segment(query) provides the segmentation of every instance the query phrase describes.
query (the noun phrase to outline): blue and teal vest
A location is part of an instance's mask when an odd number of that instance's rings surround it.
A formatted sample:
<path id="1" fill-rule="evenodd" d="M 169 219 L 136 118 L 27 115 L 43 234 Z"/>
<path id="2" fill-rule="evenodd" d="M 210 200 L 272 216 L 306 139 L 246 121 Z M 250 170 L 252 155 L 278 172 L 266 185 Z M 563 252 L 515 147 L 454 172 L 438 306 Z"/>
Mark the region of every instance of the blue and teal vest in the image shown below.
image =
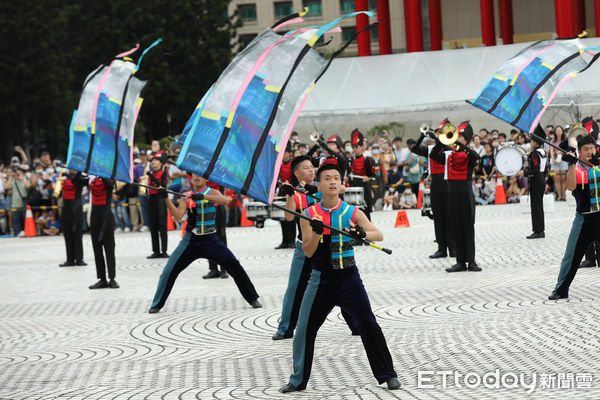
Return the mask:
<path id="1" fill-rule="evenodd" d="M 347 236 L 341 234 L 333 233 L 328 229 L 324 229 L 323 235 L 315 253 L 312 258 L 313 260 L 313 268 L 318 270 L 329 269 L 347 269 L 355 267 L 354 250 L 352 245 L 353 239 Z M 340 230 L 347 228 L 351 228 L 350 222 L 355 223 L 357 208 L 339 199 L 338 205 L 331 209 L 324 208 L 320 202 L 310 207 L 305 210 L 306 215 L 311 218 L 316 218 L 322 220 L 324 224 L 329 225 Z"/>
<path id="2" fill-rule="evenodd" d="M 211 234 L 216 232 L 215 218 L 216 216 L 216 207 L 214 203 L 206 199 L 198 201 L 194 201 L 190 198 L 186 197 L 186 201 L 188 216 L 186 228 L 186 232 L 191 232 L 196 228 L 196 234 L 203 235 Z M 207 186 L 205 189 L 199 192 L 189 191 L 184 194 L 187 196 L 194 194 L 199 194 L 208 195 L 214 190 Z"/>
<path id="3" fill-rule="evenodd" d="M 308 196 L 304 193 L 299 192 L 295 191 L 293 196 L 295 207 L 297 212 L 301 213 L 310 206 L 315 204 L 319 200 L 317 200 L 312 197 Z M 299 219 L 297 216 L 295 219 L 297 226 L 297 230 L 298 232 L 297 239 L 302 242 L 302 236 Z M 318 192 L 312 195 L 322 200 L 322 192 Z M 304 192 L 304 188 L 300 186 L 295 187 L 301 190 Z"/>

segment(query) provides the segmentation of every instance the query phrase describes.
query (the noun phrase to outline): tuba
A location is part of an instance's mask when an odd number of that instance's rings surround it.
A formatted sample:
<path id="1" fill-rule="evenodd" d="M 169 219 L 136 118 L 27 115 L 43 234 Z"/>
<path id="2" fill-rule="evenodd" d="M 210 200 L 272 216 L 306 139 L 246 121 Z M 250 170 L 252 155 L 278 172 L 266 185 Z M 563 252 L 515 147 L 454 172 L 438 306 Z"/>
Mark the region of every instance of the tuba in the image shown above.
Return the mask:
<path id="1" fill-rule="evenodd" d="M 579 138 L 588 134 L 587 130 L 584 128 L 582 124 L 578 122 L 571 127 L 570 128 L 567 134 L 567 142 L 569 146 L 575 149 L 577 149 L 577 142 Z"/>

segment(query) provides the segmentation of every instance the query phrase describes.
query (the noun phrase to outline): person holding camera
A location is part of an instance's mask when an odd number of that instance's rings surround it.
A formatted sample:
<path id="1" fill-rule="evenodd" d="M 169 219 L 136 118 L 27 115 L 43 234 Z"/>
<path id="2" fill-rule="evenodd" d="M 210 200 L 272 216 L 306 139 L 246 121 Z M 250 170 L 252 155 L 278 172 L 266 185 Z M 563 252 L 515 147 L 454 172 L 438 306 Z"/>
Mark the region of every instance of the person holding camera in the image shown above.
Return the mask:
<path id="1" fill-rule="evenodd" d="M 24 230 L 26 208 L 28 199 L 28 193 L 31 188 L 35 186 L 36 182 L 34 175 L 27 176 L 25 169 L 22 166 L 18 165 L 12 167 L 14 174 L 9 179 L 8 184 L 10 188 L 12 201 L 11 205 L 12 209 L 12 217 L 14 236 L 23 237 L 25 233 Z"/>

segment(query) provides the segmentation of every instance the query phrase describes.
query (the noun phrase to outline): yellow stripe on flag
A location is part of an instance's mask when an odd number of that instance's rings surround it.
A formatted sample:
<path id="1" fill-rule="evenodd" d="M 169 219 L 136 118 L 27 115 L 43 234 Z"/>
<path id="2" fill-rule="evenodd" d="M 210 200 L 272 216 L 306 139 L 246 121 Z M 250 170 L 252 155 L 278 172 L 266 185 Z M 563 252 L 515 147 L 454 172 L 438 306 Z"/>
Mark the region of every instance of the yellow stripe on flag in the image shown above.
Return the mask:
<path id="1" fill-rule="evenodd" d="M 201 114 L 201 117 L 208 119 L 215 120 L 217 121 L 220 120 L 221 116 L 220 114 L 210 112 L 206 110 L 203 110 Z"/>
<path id="2" fill-rule="evenodd" d="M 271 85 L 267 85 L 266 87 L 265 85 L 265 90 L 276 93 L 279 93 L 281 91 L 281 87 Z"/>
<path id="3" fill-rule="evenodd" d="M 230 128 L 233 122 L 234 117 L 235 113 L 234 111 L 230 111 L 229 116 L 225 125 L 225 127 Z"/>
<path id="4" fill-rule="evenodd" d="M 315 33 L 307 43 L 307 45 L 311 47 L 318 41 L 320 37 L 317 35 Z"/>
<path id="5" fill-rule="evenodd" d="M 543 66 L 551 70 L 553 70 L 554 67 L 544 62 L 545 63 L 540 64 Z"/>
<path id="6" fill-rule="evenodd" d="M 494 78 L 499 80 L 504 81 L 506 82 L 508 79 L 509 78 L 505 77 L 499 75 L 495 75 Z"/>

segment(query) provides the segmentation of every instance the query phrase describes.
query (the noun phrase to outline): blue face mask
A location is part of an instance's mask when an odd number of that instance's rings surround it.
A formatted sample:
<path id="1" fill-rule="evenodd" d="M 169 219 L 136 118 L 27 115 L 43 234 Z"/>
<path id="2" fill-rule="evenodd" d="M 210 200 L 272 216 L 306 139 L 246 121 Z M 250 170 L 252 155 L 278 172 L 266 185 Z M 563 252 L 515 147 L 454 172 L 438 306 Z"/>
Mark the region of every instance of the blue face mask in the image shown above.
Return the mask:
<path id="1" fill-rule="evenodd" d="M 372 152 L 372 154 L 379 154 L 380 152 L 381 151 L 377 149 L 373 149 Z"/>

